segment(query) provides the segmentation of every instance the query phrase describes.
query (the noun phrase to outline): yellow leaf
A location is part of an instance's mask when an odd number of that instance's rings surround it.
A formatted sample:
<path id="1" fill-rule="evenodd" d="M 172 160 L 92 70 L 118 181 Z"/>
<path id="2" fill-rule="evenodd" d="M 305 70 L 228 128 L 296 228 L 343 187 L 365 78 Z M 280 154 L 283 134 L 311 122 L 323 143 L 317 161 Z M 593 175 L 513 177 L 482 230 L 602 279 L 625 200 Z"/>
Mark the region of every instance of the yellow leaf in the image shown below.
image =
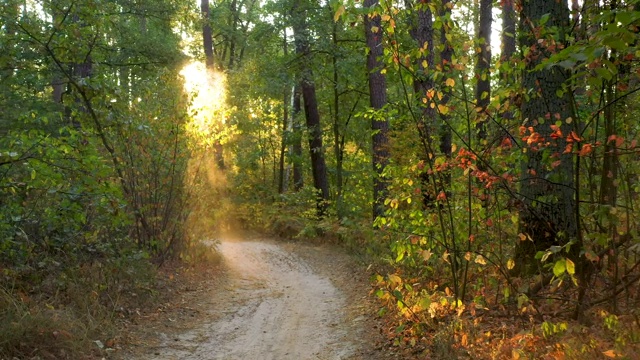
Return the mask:
<path id="1" fill-rule="evenodd" d="M 477 255 L 477 257 L 475 259 L 475 263 L 477 263 L 481 265 L 486 265 L 486 261 L 482 255 Z"/>
<path id="2" fill-rule="evenodd" d="M 442 115 L 446 115 L 449 111 L 449 108 L 445 105 L 439 104 L 438 106 L 438 110 Z"/>
<path id="3" fill-rule="evenodd" d="M 391 19 L 390 15 L 386 14 L 384 14 L 381 16 L 381 20 L 384 21 L 389 21 Z"/>
<path id="4" fill-rule="evenodd" d="M 379 29 L 379 27 L 373 26 L 371 28 L 371 32 L 374 33 L 378 33 Z"/>
<path id="5" fill-rule="evenodd" d="M 425 70 L 426 69 L 428 68 L 428 64 L 426 60 L 423 60 L 422 62 L 422 66 Z"/>
<path id="6" fill-rule="evenodd" d="M 455 85 L 455 80 L 451 78 L 448 78 L 445 82 L 446 85 L 450 87 L 456 86 Z"/>
<path id="7" fill-rule="evenodd" d="M 424 261 L 428 261 L 433 254 L 430 250 L 424 250 L 421 252 L 422 258 L 423 256 Z"/>
<path id="8" fill-rule="evenodd" d="M 390 203 L 390 205 L 393 209 L 397 209 L 398 205 L 398 200 L 396 199 L 392 199 Z"/>
<path id="9" fill-rule="evenodd" d="M 402 284 L 402 280 L 398 275 L 392 274 L 388 276 L 389 281 L 393 287 L 395 284 L 400 285 Z"/>
<path id="10" fill-rule="evenodd" d="M 340 5 L 336 12 L 334 16 L 334 22 L 337 22 L 342 14 L 345 12 L 345 8 L 344 5 Z"/>
<path id="11" fill-rule="evenodd" d="M 456 144 L 452 144 L 451 147 L 451 152 L 454 153 L 455 153 L 457 149 L 457 145 Z"/>
<path id="12" fill-rule="evenodd" d="M 567 272 L 571 275 L 574 275 L 575 273 L 575 265 L 573 261 L 569 259 L 566 259 L 566 268 Z"/>
<path id="13" fill-rule="evenodd" d="M 512 359 L 515 360 L 519 360 L 521 355 L 520 355 L 519 351 L 515 350 L 517 349 L 512 349 Z"/>
<path id="14" fill-rule="evenodd" d="M 511 270 L 515 267 L 515 263 L 513 259 L 509 259 L 507 262 L 507 266 L 508 270 Z"/>

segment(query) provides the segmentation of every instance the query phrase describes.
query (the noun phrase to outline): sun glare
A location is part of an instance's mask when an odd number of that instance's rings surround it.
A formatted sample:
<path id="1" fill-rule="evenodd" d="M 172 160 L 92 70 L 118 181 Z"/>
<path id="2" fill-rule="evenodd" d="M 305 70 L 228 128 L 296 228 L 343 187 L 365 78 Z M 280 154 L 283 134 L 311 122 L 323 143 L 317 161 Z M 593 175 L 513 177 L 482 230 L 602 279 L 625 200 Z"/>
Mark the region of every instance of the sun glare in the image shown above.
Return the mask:
<path id="1" fill-rule="evenodd" d="M 184 67 L 180 73 L 184 78 L 184 87 L 189 96 L 190 102 L 189 110 L 191 119 L 188 128 L 195 137 L 209 144 L 215 141 L 219 141 L 225 122 L 226 114 L 226 78 L 224 74 L 207 68 L 204 63 L 196 61 L 188 64 Z"/>

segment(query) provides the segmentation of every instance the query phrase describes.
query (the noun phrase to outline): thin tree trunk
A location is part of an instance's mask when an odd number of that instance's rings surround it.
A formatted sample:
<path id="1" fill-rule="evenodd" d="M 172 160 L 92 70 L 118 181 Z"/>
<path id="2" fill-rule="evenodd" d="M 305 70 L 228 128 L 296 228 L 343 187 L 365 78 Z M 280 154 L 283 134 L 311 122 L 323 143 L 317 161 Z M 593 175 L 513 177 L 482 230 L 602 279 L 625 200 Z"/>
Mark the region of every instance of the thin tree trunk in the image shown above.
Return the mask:
<path id="1" fill-rule="evenodd" d="M 337 215 L 340 220 L 341 217 L 342 198 L 343 182 L 343 151 L 340 133 L 340 96 L 338 86 L 339 79 L 338 64 L 338 57 L 337 53 L 338 49 L 338 40 L 337 36 L 338 26 L 338 22 L 334 20 L 332 28 L 332 42 L 333 46 L 332 57 L 333 79 L 333 105 L 334 109 L 333 114 L 334 155 L 336 160 L 336 193 L 335 197 L 336 203 Z"/>
<path id="2" fill-rule="evenodd" d="M 302 189 L 304 185 L 302 158 L 302 131 L 300 122 L 301 102 L 301 90 L 299 84 L 295 84 L 293 92 L 293 106 L 292 111 L 293 133 L 293 143 L 292 147 L 293 157 L 293 182 L 295 191 L 298 191 Z"/>
<path id="3" fill-rule="evenodd" d="M 492 0 L 480 0 L 479 9 L 478 43 L 477 56 L 475 70 L 476 84 L 475 95 L 476 109 L 475 114 L 477 114 L 476 121 L 476 127 L 478 143 L 478 150 L 484 149 L 487 142 L 487 124 L 489 117 L 487 112 L 487 108 L 490 102 L 491 91 L 490 78 L 491 52 L 491 36 L 492 14 Z M 482 187 L 480 187 L 479 194 L 483 207 L 488 207 L 489 201 L 489 193 Z M 484 161 L 478 161 L 478 170 L 482 171 L 486 171 L 487 167 Z"/>
<path id="4" fill-rule="evenodd" d="M 236 35 L 238 19 L 237 8 L 237 0 L 232 0 L 230 4 L 230 11 L 232 19 L 232 35 L 230 40 L 229 49 L 229 55 L 228 68 L 229 70 L 233 69 L 234 65 L 236 49 Z"/>
<path id="5" fill-rule="evenodd" d="M 201 9 L 203 21 L 203 43 L 205 55 L 206 67 L 212 69 L 214 68 L 213 43 L 212 36 L 212 31 L 210 23 L 210 11 L 209 0 L 201 0 Z"/>
<path id="6" fill-rule="evenodd" d="M 368 49 L 367 64 L 370 99 L 370 106 L 375 110 L 380 110 L 387 104 L 386 91 L 386 79 L 382 71 L 383 64 L 381 59 L 383 52 L 381 26 L 381 18 L 378 14 L 365 16 L 364 24 L 365 26 L 365 35 Z M 373 185 L 373 216 L 374 218 L 384 215 L 384 202 L 387 195 L 387 184 L 383 176 L 384 171 L 388 163 L 389 157 L 388 140 L 389 124 L 387 118 L 383 116 L 380 112 L 376 112 L 376 114 L 372 119 L 371 126 L 373 134 L 372 137 L 372 164 L 375 175 Z M 378 0 L 365 0 L 363 6 L 370 10 L 378 4 Z M 373 29 L 379 29 L 375 33 Z"/>
<path id="7" fill-rule="evenodd" d="M 516 51 L 516 40 L 515 36 L 516 28 L 516 15 L 513 0 L 505 0 L 501 2 L 502 6 L 502 12 L 501 16 L 502 22 L 501 46 L 500 63 L 507 63 L 511 62 Z M 502 84 L 507 86 L 513 83 L 513 71 L 503 71 L 501 67 L 500 73 L 500 77 Z M 513 111 L 507 109 L 500 114 L 502 119 L 508 120 L 513 118 Z"/>
<path id="8" fill-rule="evenodd" d="M 490 81 L 491 49 L 492 2 L 493 0 L 480 0 L 480 12 L 478 38 L 479 51 L 477 51 L 476 69 L 475 73 L 476 81 L 476 89 L 475 93 L 476 105 L 476 112 L 480 115 L 477 120 L 476 127 L 478 134 L 477 136 L 480 142 L 486 140 L 487 136 L 486 124 L 487 118 L 486 110 L 490 102 L 491 88 Z"/>
<path id="9" fill-rule="evenodd" d="M 440 39 L 442 48 L 440 61 L 444 74 L 450 73 L 453 51 L 452 43 L 447 39 L 447 34 L 449 30 L 449 24 L 451 21 L 451 0 L 442 0 L 442 10 L 440 16 L 443 23 L 441 30 L 441 35 Z M 439 148 L 440 152 L 446 157 L 446 162 L 449 163 L 451 159 L 452 149 L 452 134 L 451 127 L 448 125 L 450 116 L 444 113 L 440 113 L 439 129 L 440 141 Z M 447 170 L 442 177 L 443 182 L 441 185 L 442 190 L 448 193 L 451 183 L 451 174 Z M 450 99 L 451 87 L 445 86 L 443 92 L 443 96 L 439 105 L 447 106 Z"/>
<path id="10" fill-rule="evenodd" d="M 213 71 L 215 66 L 214 57 L 212 33 L 210 22 L 210 9 L 209 0 L 201 0 L 201 9 L 203 20 L 203 44 L 205 55 L 205 62 L 207 70 Z M 217 167 L 222 170 L 225 169 L 224 154 L 224 150 L 222 145 L 219 140 L 216 140 L 213 146 L 214 156 Z"/>
<path id="11" fill-rule="evenodd" d="M 414 83 L 414 92 L 418 98 L 425 98 L 429 92 L 434 90 L 434 82 L 433 77 L 428 75 L 435 70 L 433 14 L 428 6 L 418 6 L 416 9 L 416 15 L 415 24 L 410 31 L 411 35 L 417 43 L 419 48 L 424 49 L 421 53 L 421 57 L 417 59 L 417 64 L 418 72 L 415 76 Z M 426 104 L 422 109 L 422 113 L 417 124 L 419 134 L 423 149 L 423 153 L 420 160 L 425 163 L 429 163 L 433 157 L 430 138 L 433 132 L 435 120 L 437 115 L 435 109 L 430 106 L 430 104 Z M 432 184 L 430 176 L 426 168 L 420 175 L 423 208 L 428 208 L 432 207 L 436 197 L 435 189 Z"/>
<path id="12" fill-rule="evenodd" d="M 285 157 L 288 139 L 289 111 L 289 86 L 285 84 L 283 95 L 283 120 L 282 127 L 281 144 L 279 158 L 279 173 L 278 192 L 281 194 L 285 192 L 286 185 L 285 182 Z M 283 32 L 283 51 L 286 58 L 288 55 L 288 48 L 286 27 Z"/>
<path id="13" fill-rule="evenodd" d="M 314 186 L 317 192 L 317 213 L 319 217 L 325 217 L 328 208 L 329 192 L 326 163 L 324 156 L 324 151 L 322 139 L 322 131 L 314 81 L 311 66 L 311 56 L 305 10 L 301 8 L 300 0 L 297 0 L 294 5 L 293 14 L 293 28 L 296 47 L 296 52 L 301 59 L 300 82 L 304 104 L 306 123 L 309 134 L 309 143 L 311 159 L 312 173 L 314 182 Z"/>

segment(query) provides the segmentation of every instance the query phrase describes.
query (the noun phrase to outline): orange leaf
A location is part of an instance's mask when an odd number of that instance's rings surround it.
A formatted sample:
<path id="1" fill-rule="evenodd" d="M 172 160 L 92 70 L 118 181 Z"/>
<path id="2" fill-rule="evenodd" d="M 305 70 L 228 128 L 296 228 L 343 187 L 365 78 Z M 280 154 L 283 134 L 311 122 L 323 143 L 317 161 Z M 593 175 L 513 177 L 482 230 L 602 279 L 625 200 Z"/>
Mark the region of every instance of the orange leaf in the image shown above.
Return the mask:
<path id="1" fill-rule="evenodd" d="M 610 350 L 603 352 L 603 355 L 610 358 L 617 358 L 618 356 L 618 354 L 613 350 Z"/>
<path id="2" fill-rule="evenodd" d="M 572 143 L 568 143 L 566 146 L 565 150 L 564 150 L 563 154 L 571 153 L 572 151 L 573 144 Z"/>
<path id="3" fill-rule="evenodd" d="M 576 141 L 577 142 L 581 141 L 581 138 L 574 132 L 576 131 L 571 131 L 570 135 L 567 138 L 567 142 L 572 142 Z"/>
<path id="4" fill-rule="evenodd" d="M 579 153 L 579 156 L 585 156 L 591 153 L 593 149 L 591 144 L 584 144 Z"/>

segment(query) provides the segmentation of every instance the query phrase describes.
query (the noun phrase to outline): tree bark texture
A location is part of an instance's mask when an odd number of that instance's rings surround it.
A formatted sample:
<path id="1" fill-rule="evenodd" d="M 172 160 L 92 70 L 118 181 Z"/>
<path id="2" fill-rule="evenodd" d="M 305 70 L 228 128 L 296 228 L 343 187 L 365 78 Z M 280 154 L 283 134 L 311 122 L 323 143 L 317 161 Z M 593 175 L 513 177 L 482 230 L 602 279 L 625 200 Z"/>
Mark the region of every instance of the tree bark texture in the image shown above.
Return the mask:
<path id="1" fill-rule="evenodd" d="M 418 70 L 414 77 L 414 92 L 417 98 L 424 98 L 429 90 L 433 90 L 435 85 L 433 77 L 428 75 L 435 70 L 433 15 L 429 7 L 421 3 L 413 5 L 415 12 L 415 16 L 414 23 L 409 32 L 421 50 L 421 55 L 416 64 Z M 422 108 L 422 113 L 418 121 L 417 127 L 421 143 L 423 147 L 423 153 L 420 160 L 426 163 L 430 162 L 433 157 L 430 138 L 433 132 L 435 120 L 437 115 L 435 109 L 428 104 Z M 423 208 L 431 208 L 436 197 L 435 189 L 431 183 L 430 177 L 425 169 L 420 176 Z"/>
<path id="2" fill-rule="evenodd" d="M 293 133 L 293 142 L 292 149 L 294 161 L 293 162 L 293 183 L 295 191 L 298 191 L 302 189 L 304 185 L 302 159 L 302 134 L 300 121 L 301 103 L 301 90 L 299 84 L 295 84 L 293 92 L 293 107 L 292 111 Z"/>
<path id="3" fill-rule="evenodd" d="M 488 118 L 486 112 L 486 110 L 490 102 L 491 89 L 490 80 L 491 50 L 491 36 L 492 14 L 492 0 L 480 0 L 480 6 L 478 40 L 477 58 L 475 70 L 476 82 L 475 96 L 479 117 L 477 120 L 476 127 L 478 133 L 477 137 L 481 142 L 487 138 L 486 122 Z"/>
<path id="4" fill-rule="evenodd" d="M 523 206 L 520 210 L 520 231 L 526 238 L 516 243 L 516 265 L 521 272 L 530 273 L 536 270 L 539 263 L 534 257 L 537 251 L 545 250 L 553 245 L 563 245 L 576 238 L 577 230 L 573 159 L 571 153 L 563 154 L 567 143 L 565 138 L 573 130 L 566 120 L 573 116 L 569 95 L 557 96 L 570 74 L 559 67 L 549 67 L 539 70 L 533 69 L 552 53 L 536 38 L 534 30 L 543 15 L 550 14 L 545 27 L 555 26 L 559 29 L 562 42 L 563 32 L 569 25 L 569 9 L 566 1 L 529 0 L 523 1 L 520 23 L 522 36 L 521 45 L 523 49 L 529 48 L 530 52 L 524 60 L 526 65 L 523 81 L 523 87 L 529 94 L 523 103 L 521 109 L 524 127 L 522 136 L 526 136 L 525 157 L 522 163 L 521 193 Z M 550 126 L 561 121 L 559 128 L 563 136 L 551 136 L 556 131 Z M 580 243 L 572 246 L 574 256 L 580 249 Z M 555 160 L 560 162 L 552 165 Z"/>
<path id="5" fill-rule="evenodd" d="M 317 212 L 319 217 L 325 216 L 328 208 L 329 191 L 326 162 L 325 161 L 322 137 L 322 130 L 311 63 L 311 53 L 306 18 L 306 12 L 301 7 L 299 0 L 294 3 L 292 14 L 294 37 L 296 48 L 296 52 L 300 58 L 300 85 L 304 102 L 304 106 L 307 129 L 309 133 L 309 146 L 313 179 L 315 188 L 317 192 Z"/>
<path id="6" fill-rule="evenodd" d="M 382 59 L 383 51 L 381 27 L 381 19 L 380 15 L 370 15 L 365 17 L 364 21 L 365 29 L 365 34 L 368 50 L 367 63 L 370 105 L 375 110 L 380 110 L 387 104 L 386 89 L 386 79 L 384 75 L 381 71 L 383 67 Z M 384 203 L 387 193 L 387 183 L 384 179 L 383 174 L 388 162 L 390 154 L 388 144 L 389 123 L 385 115 L 377 111 L 371 121 L 372 134 L 372 163 L 375 174 L 373 185 L 373 218 L 384 215 Z M 378 5 L 378 0 L 365 0 L 363 6 L 370 10 Z M 372 31 L 375 27 L 379 30 L 376 32 Z"/>

